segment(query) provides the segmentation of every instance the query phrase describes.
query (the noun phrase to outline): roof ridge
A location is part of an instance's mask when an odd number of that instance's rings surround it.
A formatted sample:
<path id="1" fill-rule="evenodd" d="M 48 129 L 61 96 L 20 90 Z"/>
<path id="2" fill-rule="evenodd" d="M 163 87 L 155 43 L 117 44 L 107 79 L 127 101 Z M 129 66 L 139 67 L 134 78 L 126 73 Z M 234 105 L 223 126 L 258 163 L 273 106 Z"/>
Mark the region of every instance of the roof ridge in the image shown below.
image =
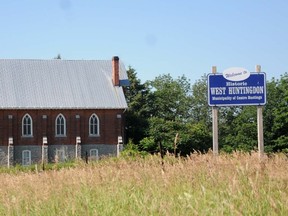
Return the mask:
<path id="1" fill-rule="evenodd" d="M 23 107 L 31 108 L 31 106 L 39 108 L 47 108 L 51 107 L 66 108 L 76 107 L 83 108 L 95 108 L 99 107 L 120 108 L 127 107 L 122 87 L 114 86 L 112 82 L 112 60 L 63 60 L 61 61 L 53 59 L 46 60 L 28 59 L 24 60 L 22 59 L 16 60 L 10 59 L 0 60 L 0 92 L 4 92 L 0 96 L 0 109 Z M 127 74 L 124 66 L 121 61 L 120 75 L 120 79 L 127 79 Z"/>
<path id="2" fill-rule="evenodd" d="M 11 60 L 16 61 L 14 60 L 23 61 L 109 61 L 109 62 L 112 60 L 104 59 L 21 59 L 5 58 L 0 58 L 0 60 Z"/>

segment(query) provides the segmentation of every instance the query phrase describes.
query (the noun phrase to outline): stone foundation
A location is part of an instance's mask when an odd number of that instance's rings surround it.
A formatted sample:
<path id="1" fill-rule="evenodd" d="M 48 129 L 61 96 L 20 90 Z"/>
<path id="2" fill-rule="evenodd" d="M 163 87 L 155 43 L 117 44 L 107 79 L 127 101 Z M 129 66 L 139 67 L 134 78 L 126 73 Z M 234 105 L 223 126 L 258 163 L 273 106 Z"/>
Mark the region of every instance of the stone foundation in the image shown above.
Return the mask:
<path id="1" fill-rule="evenodd" d="M 76 157 L 80 159 L 86 159 L 87 155 L 89 160 L 93 160 L 98 159 L 104 156 L 117 156 L 118 149 L 117 145 L 95 144 L 81 144 L 77 145 L 29 145 L 17 146 L 19 145 L 13 146 L 14 145 L 8 146 L 0 146 L 0 166 L 11 166 L 17 164 L 23 164 L 23 151 L 28 150 L 31 157 L 31 164 L 38 163 L 64 162 L 65 161 L 74 160 Z M 9 164 L 8 161 L 8 148 L 9 150 Z"/>

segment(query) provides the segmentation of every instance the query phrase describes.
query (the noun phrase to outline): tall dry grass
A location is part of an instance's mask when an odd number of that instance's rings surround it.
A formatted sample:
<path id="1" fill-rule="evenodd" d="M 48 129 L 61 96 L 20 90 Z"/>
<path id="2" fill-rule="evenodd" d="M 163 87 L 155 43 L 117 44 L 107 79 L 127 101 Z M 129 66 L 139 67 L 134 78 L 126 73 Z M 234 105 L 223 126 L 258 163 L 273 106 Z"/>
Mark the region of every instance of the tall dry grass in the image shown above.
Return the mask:
<path id="1" fill-rule="evenodd" d="M 0 215 L 142 215 L 288 215 L 288 161 L 284 155 L 278 154 L 260 162 L 257 155 L 235 153 L 231 155 L 222 155 L 215 157 L 210 154 L 193 154 L 185 159 L 166 156 L 163 167 L 159 156 L 148 156 L 144 158 L 131 158 L 107 159 L 88 165 L 80 163 L 74 168 L 34 173 L 0 174 L 1 185 L 0 190 Z"/>

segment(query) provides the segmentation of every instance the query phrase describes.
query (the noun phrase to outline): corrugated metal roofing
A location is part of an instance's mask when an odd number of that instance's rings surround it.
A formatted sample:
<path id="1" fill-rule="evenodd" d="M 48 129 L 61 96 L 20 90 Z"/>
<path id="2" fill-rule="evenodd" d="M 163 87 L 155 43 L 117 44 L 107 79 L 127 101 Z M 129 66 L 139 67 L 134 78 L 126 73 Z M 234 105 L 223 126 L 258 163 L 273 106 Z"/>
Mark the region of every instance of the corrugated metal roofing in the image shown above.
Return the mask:
<path id="1" fill-rule="evenodd" d="M 0 59 L 0 108 L 3 109 L 90 109 L 118 109 L 127 108 L 127 104 L 124 95 L 123 90 L 121 86 L 113 86 L 112 81 L 112 60 L 59 60 L 55 59 L 51 60 L 30 60 Z M 126 70 L 121 60 L 119 64 L 120 76 L 120 80 L 128 80 Z"/>

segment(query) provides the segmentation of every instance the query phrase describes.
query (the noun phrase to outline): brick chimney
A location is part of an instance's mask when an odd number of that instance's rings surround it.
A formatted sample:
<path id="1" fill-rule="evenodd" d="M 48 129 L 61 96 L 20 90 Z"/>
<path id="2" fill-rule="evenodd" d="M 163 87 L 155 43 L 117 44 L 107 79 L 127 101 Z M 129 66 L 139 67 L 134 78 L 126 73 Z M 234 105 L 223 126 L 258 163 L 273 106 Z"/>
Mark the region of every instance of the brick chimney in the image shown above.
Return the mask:
<path id="1" fill-rule="evenodd" d="M 112 59 L 112 81 L 114 86 L 119 86 L 120 82 L 119 81 L 119 58 L 118 56 L 114 56 Z"/>

